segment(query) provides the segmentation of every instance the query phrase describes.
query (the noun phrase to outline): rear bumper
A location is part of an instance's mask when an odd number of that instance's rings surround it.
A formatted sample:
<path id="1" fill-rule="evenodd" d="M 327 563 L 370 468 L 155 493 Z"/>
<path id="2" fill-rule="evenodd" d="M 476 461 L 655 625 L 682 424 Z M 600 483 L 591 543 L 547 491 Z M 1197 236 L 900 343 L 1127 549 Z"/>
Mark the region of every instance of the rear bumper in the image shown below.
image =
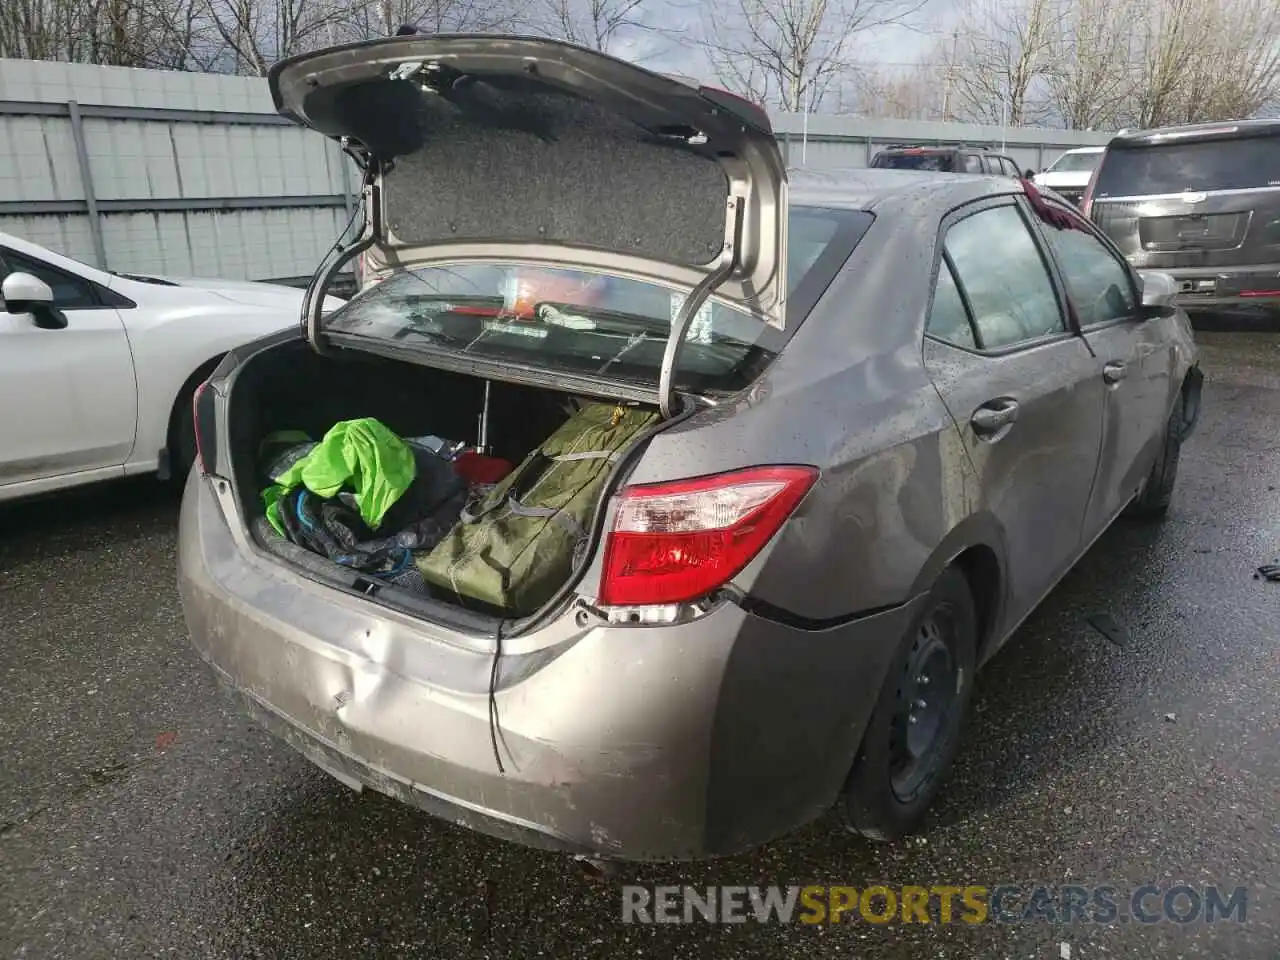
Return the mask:
<path id="1" fill-rule="evenodd" d="M 1265 267 L 1215 268 L 1176 268 L 1168 269 L 1157 266 L 1139 267 L 1167 273 L 1178 282 L 1180 289 L 1178 300 L 1180 306 L 1189 311 L 1217 309 L 1225 307 L 1264 306 L 1271 307 L 1280 306 L 1280 264 Z"/>
<path id="2" fill-rule="evenodd" d="M 647 628 L 552 623 L 536 638 L 518 638 L 501 660 L 496 700 L 505 771 L 498 770 L 490 733 L 488 683 L 493 655 L 468 638 L 444 638 L 427 625 L 314 582 L 243 548 L 230 531 L 209 481 L 192 475 L 183 501 L 178 582 L 194 648 L 266 729 L 339 778 L 391 795 L 454 823 L 527 845 L 622 860 L 695 859 L 736 853 L 773 839 L 822 814 L 836 798 L 854 756 L 891 655 L 918 607 L 914 603 L 834 629 L 811 631 L 784 626 L 725 603 L 692 623 Z"/>

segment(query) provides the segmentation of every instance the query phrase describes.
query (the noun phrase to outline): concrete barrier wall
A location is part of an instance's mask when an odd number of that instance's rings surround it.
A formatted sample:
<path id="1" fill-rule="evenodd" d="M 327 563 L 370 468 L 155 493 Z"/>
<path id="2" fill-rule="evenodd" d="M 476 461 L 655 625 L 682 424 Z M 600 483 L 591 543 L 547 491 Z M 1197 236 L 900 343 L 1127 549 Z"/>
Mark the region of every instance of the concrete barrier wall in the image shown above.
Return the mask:
<path id="1" fill-rule="evenodd" d="M 354 166 L 330 141 L 282 120 L 274 111 L 264 79 L 0 59 L 0 230 L 114 271 L 256 279 L 302 278 L 310 274 L 347 224 L 357 178 Z M 984 128 L 961 125 L 819 116 L 777 115 L 774 120 L 790 164 L 820 167 L 862 167 L 883 146 L 893 142 L 1006 144 L 1006 152 L 1021 165 L 1039 169 L 1068 147 L 1105 143 L 1109 135 L 1050 130 Z"/>

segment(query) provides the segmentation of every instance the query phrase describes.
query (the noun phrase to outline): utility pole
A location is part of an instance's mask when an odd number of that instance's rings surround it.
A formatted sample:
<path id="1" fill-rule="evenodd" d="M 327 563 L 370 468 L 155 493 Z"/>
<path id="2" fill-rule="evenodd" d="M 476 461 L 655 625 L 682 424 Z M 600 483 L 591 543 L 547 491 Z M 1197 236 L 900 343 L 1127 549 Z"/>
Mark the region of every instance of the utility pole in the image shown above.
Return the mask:
<path id="1" fill-rule="evenodd" d="M 944 87 L 942 110 L 944 122 L 952 120 L 951 106 L 952 88 L 954 80 L 954 74 L 958 43 L 958 30 L 953 30 L 951 53 L 947 65 Z"/>

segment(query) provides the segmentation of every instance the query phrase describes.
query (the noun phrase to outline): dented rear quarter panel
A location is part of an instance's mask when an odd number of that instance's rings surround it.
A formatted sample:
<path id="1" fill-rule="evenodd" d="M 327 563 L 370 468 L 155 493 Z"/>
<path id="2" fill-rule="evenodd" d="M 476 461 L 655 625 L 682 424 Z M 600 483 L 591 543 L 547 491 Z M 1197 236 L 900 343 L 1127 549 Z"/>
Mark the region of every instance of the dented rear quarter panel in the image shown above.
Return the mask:
<path id="1" fill-rule="evenodd" d="M 744 393 L 657 436 L 629 478 L 630 483 L 654 482 L 766 463 L 793 463 L 819 466 L 822 476 L 783 531 L 735 581 L 738 587 L 797 616 L 823 622 L 905 602 L 928 585 L 919 575 L 975 506 L 971 469 L 959 431 L 931 382 L 921 355 L 940 207 L 909 195 L 879 216 L 820 303 L 764 376 Z"/>

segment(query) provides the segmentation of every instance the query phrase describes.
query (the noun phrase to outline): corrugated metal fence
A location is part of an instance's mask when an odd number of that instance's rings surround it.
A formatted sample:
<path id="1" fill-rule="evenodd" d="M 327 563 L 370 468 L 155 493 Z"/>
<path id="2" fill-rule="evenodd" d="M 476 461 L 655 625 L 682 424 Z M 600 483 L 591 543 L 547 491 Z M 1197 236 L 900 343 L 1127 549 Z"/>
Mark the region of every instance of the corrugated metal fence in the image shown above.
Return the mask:
<path id="1" fill-rule="evenodd" d="M 356 180 L 354 167 L 333 144 L 280 118 L 273 110 L 264 80 L 74 64 L 0 60 L 0 229 L 103 268 L 125 272 L 255 279 L 301 278 L 309 274 L 346 224 Z M 842 117 L 781 115 L 774 118 L 790 164 L 817 167 L 862 167 L 881 146 L 894 142 L 1002 144 L 1019 165 L 1040 169 L 1064 148 L 1107 142 L 1106 134 L 893 121 L 866 121 Z"/>

